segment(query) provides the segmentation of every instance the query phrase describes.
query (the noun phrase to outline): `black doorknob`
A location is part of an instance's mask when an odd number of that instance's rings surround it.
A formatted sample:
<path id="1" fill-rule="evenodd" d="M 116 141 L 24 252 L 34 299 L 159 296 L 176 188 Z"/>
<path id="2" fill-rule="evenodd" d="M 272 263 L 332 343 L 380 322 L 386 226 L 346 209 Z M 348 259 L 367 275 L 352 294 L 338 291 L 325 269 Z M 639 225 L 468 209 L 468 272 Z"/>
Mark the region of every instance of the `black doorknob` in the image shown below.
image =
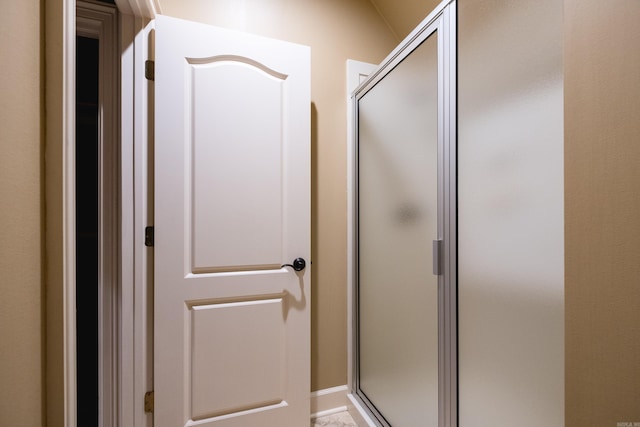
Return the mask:
<path id="1" fill-rule="evenodd" d="M 287 267 L 292 267 L 296 272 L 304 270 L 306 266 L 306 261 L 302 258 L 296 258 L 293 262 L 292 264 L 283 264 L 280 268 Z"/>

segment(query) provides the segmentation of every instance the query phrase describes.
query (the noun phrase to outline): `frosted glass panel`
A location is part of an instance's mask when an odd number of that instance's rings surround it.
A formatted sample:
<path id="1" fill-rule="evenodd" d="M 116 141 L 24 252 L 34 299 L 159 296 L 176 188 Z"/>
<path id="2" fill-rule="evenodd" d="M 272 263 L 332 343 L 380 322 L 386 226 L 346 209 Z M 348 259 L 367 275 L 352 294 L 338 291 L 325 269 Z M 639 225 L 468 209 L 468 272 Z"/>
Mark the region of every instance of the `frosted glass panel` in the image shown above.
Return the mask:
<path id="1" fill-rule="evenodd" d="M 459 427 L 564 427 L 563 196 L 563 145 L 562 2 L 554 0 L 459 1 L 458 20 L 458 238 Z"/>
<path id="2" fill-rule="evenodd" d="M 438 169 L 438 103 L 437 41 L 435 32 L 359 100 L 359 184 L 359 388 L 392 426 L 435 426 L 438 422 L 438 281 L 432 272 L 432 241 L 438 238 L 438 208 L 437 191 Z"/>

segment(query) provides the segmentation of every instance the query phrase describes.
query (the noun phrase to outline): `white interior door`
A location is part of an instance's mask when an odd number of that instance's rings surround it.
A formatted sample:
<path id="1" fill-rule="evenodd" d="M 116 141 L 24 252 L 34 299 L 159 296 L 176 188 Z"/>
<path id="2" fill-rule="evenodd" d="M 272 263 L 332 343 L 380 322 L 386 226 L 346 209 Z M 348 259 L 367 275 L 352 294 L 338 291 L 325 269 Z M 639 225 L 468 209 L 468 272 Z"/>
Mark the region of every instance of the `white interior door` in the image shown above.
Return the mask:
<path id="1" fill-rule="evenodd" d="M 155 426 L 303 426 L 309 423 L 310 361 L 310 48 L 161 16 L 156 19 L 155 102 L 155 292 L 154 351 Z M 298 272 L 282 265 L 300 257 L 306 260 L 306 268 Z"/>

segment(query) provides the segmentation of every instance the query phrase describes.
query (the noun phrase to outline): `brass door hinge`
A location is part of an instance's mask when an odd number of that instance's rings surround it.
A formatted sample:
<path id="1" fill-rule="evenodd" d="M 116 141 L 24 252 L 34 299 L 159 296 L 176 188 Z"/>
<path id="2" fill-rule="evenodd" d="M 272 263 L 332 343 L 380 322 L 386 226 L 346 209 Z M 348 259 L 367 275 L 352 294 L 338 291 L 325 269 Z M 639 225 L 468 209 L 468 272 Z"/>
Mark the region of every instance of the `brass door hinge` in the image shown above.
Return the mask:
<path id="1" fill-rule="evenodd" d="M 145 413 L 153 413 L 154 409 L 154 391 L 150 391 L 145 393 L 144 400 L 144 407 Z"/>
<path id="2" fill-rule="evenodd" d="M 155 64 L 153 60 L 146 60 L 145 63 L 145 77 L 147 80 L 154 81 L 155 77 Z"/>

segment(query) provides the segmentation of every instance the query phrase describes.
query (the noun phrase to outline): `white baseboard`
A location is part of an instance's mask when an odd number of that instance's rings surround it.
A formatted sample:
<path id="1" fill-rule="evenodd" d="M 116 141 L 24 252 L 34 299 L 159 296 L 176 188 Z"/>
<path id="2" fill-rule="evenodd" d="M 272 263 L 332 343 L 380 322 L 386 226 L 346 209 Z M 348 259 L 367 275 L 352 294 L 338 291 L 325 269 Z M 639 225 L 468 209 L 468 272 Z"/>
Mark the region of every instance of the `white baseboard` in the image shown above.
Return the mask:
<path id="1" fill-rule="evenodd" d="M 311 393 L 311 419 L 313 420 L 317 418 L 340 412 L 346 411 L 348 403 L 347 395 L 348 389 L 347 385 L 344 385 L 320 390 Z"/>

